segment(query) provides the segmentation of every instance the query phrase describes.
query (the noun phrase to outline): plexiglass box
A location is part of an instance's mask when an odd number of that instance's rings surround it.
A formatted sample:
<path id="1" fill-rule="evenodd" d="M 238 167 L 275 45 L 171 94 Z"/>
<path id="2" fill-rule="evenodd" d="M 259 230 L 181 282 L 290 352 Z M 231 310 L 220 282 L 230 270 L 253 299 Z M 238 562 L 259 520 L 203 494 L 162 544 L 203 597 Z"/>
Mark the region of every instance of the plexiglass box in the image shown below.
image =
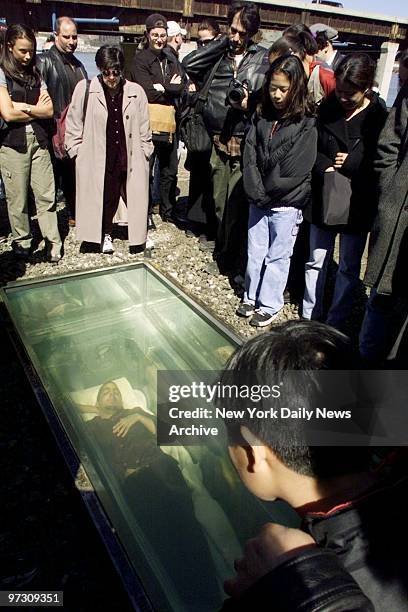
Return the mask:
<path id="1" fill-rule="evenodd" d="M 87 503 L 137 609 L 188 612 L 210 612 L 219 608 L 224 598 L 223 581 L 234 573 L 233 560 L 241 555 L 241 546 L 268 520 L 289 523 L 291 518 L 282 507 L 262 504 L 245 490 L 231 466 L 226 448 L 216 444 L 201 446 L 157 446 L 155 433 L 156 407 L 156 376 L 158 370 L 220 370 L 240 340 L 167 279 L 145 263 L 42 280 L 12 283 L 2 290 L 4 303 L 33 370 L 32 382 L 43 409 Z M 97 504 L 89 503 L 89 496 L 96 496 Z M 113 531 L 115 538 L 105 536 Z"/>

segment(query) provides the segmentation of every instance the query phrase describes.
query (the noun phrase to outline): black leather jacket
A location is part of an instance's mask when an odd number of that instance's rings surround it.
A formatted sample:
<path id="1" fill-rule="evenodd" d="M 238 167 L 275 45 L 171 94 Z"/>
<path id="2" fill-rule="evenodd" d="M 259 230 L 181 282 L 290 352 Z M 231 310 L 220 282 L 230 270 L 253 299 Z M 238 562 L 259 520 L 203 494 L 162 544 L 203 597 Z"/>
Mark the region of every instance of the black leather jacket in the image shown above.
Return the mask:
<path id="1" fill-rule="evenodd" d="M 225 134 L 226 138 L 230 136 L 243 136 L 248 119 L 253 111 L 263 84 L 265 73 L 268 69 L 267 52 L 254 44 L 250 44 L 239 66 L 236 75 L 234 71 L 234 63 L 228 49 L 228 37 L 224 37 L 192 52 L 184 58 L 182 63 L 189 77 L 196 85 L 201 90 L 214 66 L 222 56 L 221 62 L 212 81 L 203 115 L 206 126 L 211 134 Z M 251 93 L 247 112 L 237 110 L 226 104 L 227 89 L 233 77 L 241 81 L 248 81 Z"/>
<path id="2" fill-rule="evenodd" d="M 316 548 L 306 550 L 278 566 L 271 572 L 262 578 L 246 591 L 240 599 L 229 599 L 224 602 L 221 612 L 247 612 L 251 610 L 260 612 L 374 612 L 374 607 L 361 590 L 355 581 L 342 565 L 340 561 L 333 552 Z"/>
<path id="3" fill-rule="evenodd" d="M 73 92 L 77 83 L 84 78 L 87 78 L 87 73 L 83 64 L 74 55 L 70 59 L 70 63 L 74 66 L 75 70 L 65 64 L 59 51 L 55 45 L 47 51 L 37 56 L 37 65 L 46 84 L 53 103 L 54 113 L 54 117 L 59 117 L 63 110 L 70 104 Z M 71 73 L 66 72 L 70 69 Z"/>

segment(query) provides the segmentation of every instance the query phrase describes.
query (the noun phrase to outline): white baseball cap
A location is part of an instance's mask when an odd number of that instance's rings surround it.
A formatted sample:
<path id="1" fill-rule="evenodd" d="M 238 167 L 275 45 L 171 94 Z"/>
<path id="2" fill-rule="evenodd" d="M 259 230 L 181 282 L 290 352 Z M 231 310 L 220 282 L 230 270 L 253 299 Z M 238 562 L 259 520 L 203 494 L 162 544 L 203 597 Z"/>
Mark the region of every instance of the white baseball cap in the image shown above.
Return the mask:
<path id="1" fill-rule="evenodd" d="M 168 21 L 167 24 L 167 33 L 168 37 L 171 37 L 176 36 L 180 34 L 184 37 L 187 33 L 187 31 L 183 28 L 181 28 L 179 24 L 177 22 L 173 21 Z"/>

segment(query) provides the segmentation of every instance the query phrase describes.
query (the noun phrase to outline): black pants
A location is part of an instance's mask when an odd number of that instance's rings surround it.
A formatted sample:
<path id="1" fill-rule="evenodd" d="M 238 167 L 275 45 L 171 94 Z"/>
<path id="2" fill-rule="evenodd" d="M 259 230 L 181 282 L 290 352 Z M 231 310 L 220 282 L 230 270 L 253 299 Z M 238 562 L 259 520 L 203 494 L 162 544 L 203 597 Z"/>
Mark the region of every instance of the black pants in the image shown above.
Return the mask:
<path id="1" fill-rule="evenodd" d="M 102 237 L 107 234 L 112 234 L 113 219 L 117 210 L 121 194 L 125 195 L 127 172 L 120 170 L 120 167 L 113 167 L 111 170 L 107 169 L 105 173 L 104 182 L 103 205 Z"/>
<path id="2" fill-rule="evenodd" d="M 159 160 L 160 178 L 160 194 L 161 198 L 160 213 L 162 217 L 168 217 L 172 216 L 173 211 L 176 201 L 177 172 L 178 168 L 177 151 L 177 139 L 176 136 L 171 144 L 160 142 L 154 142 L 155 149 L 150 162 L 150 168 L 152 172 L 156 156 Z"/>
<path id="3" fill-rule="evenodd" d="M 75 219 L 75 193 L 76 189 L 75 184 L 75 160 L 67 158 L 68 159 L 59 160 L 52 155 L 53 164 L 56 187 L 62 190 L 66 203 L 70 218 Z"/>

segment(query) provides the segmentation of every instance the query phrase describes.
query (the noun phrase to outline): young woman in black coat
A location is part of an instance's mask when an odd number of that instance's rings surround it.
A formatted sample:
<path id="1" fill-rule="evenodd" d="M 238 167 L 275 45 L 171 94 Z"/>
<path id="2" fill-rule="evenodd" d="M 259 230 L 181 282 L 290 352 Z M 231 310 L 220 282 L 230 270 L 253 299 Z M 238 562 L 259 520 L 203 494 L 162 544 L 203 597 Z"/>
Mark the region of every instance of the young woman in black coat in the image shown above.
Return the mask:
<path id="1" fill-rule="evenodd" d="M 306 286 L 302 313 L 304 318 L 321 320 L 327 266 L 333 255 L 336 236 L 340 233 L 340 253 L 333 298 L 326 320 L 328 324 L 341 329 L 352 309 L 355 289 L 359 282 L 360 268 L 367 237 L 376 213 L 376 184 L 373 165 L 379 134 L 385 122 L 387 112 L 371 90 L 375 73 L 375 64 L 365 53 L 346 57 L 335 71 L 336 89 L 319 108 L 318 119 L 318 152 L 313 178 L 313 206 L 305 214 L 312 222 L 310 233 L 310 255 L 305 267 Z M 339 226 L 327 225 L 323 222 L 323 185 L 328 172 L 337 172 L 348 179 L 337 192 L 345 201 L 350 200 L 350 209 L 345 223 Z"/>
<path id="2" fill-rule="evenodd" d="M 243 159 L 243 179 L 245 191 L 250 204 L 248 230 L 248 261 L 246 273 L 244 299 L 237 311 L 238 316 L 252 317 L 250 324 L 256 327 L 262 327 L 270 324 L 284 305 L 283 294 L 288 277 L 290 262 L 299 226 L 302 221 L 302 210 L 309 200 L 311 192 L 311 173 L 316 157 L 317 132 L 313 115 L 313 107 L 308 98 L 306 76 L 301 61 L 294 55 L 279 57 L 271 66 L 266 76 L 262 103 L 252 119 L 252 123 L 246 137 Z"/>

